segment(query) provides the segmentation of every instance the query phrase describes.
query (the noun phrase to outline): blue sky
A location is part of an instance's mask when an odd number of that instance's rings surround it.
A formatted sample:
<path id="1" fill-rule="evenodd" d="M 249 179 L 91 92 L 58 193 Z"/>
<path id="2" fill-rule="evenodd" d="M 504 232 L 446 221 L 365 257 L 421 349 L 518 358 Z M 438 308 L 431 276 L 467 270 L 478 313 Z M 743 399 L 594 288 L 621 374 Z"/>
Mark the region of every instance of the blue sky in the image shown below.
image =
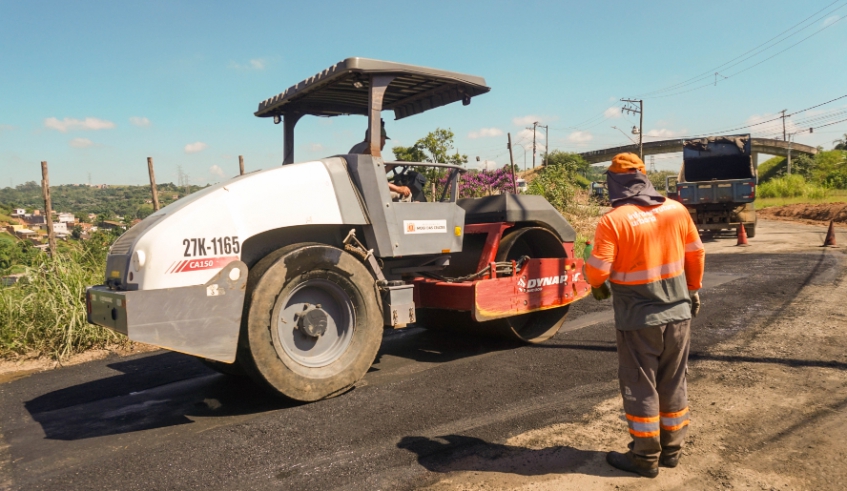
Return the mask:
<path id="1" fill-rule="evenodd" d="M 618 112 L 620 98 L 644 95 L 646 140 L 719 131 L 767 119 L 785 108 L 790 113 L 847 94 L 847 0 L 656 2 L 277 2 L 65 2 L 0 0 L 0 187 L 40 179 L 40 160 L 49 161 L 52 184 L 87 183 L 132 184 L 146 183 L 146 156 L 154 157 L 158 182 L 176 181 L 179 165 L 196 185 L 218 181 L 237 172 L 237 155 L 244 155 L 248 170 L 273 167 L 282 161 L 282 127 L 254 115 L 258 102 L 346 57 L 361 56 L 440 68 L 483 76 L 493 90 L 466 107 L 456 104 L 397 122 L 385 112 L 390 144 L 409 145 L 435 127 L 449 127 L 456 133 L 456 146 L 474 162 L 476 156 L 506 164 L 506 131 L 520 144 L 530 143 L 524 128 L 535 119 L 550 126 L 550 149 L 581 151 L 626 143 L 626 137 L 611 126 L 627 130 L 638 120 Z M 362 138 L 366 119 L 355 117 L 305 118 L 298 124 L 296 161 L 342 153 Z M 790 118 L 802 127 L 847 118 L 846 98 Z M 832 140 L 847 132 L 847 122 L 796 135 L 796 141 L 830 148 Z M 797 34 L 739 64 L 717 68 L 820 11 L 816 16 L 783 35 Z M 657 157 L 658 168 L 676 168 L 679 156 Z M 699 82 L 652 94 L 701 74 L 705 77 Z M 762 134 L 782 129 L 769 124 L 756 127 Z M 525 151 L 518 147 L 514 158 L 522 165 Z M 729 78 L 713 85 L 715 71 Z M 780 54 L 775 54 L 811 34 L 808 39 Z"/>

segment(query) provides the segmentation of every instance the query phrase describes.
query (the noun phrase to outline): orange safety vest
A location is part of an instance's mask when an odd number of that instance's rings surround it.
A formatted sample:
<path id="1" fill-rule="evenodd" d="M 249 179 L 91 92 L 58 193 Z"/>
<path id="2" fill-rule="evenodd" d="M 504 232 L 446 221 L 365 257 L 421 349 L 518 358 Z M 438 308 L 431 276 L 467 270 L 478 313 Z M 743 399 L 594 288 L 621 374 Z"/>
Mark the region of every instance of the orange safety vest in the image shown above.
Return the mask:
<path id="1" fill-rule="evenodd" d="M 705 251 L 696 228 L 687 209 L 677 201 L 667 200 L 660 205 L 648 206 L 628 204 L 615 208 L 601 218 L 596 231 L 593 250 L 586 262 L 586 278 L 593 287 L 598 287 L 607 280 L 611 281 L 618 329 L 628 330 L 690 319 L 690 291 L 701 289 L 704 267 Z"/>

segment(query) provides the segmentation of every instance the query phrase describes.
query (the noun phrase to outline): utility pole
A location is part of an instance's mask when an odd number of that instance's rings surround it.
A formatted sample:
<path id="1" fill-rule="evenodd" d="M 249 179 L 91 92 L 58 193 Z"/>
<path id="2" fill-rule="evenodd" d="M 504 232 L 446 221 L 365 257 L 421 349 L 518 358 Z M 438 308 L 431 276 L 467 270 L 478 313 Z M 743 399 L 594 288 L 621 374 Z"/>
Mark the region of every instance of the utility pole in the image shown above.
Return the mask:
<path id="1" fill-rule="evenodd" d="M 783 141 L 787 141 L 786 128 L 785 119 L 786 115 L 785 114 L 787 110 L 785 109 L 781 111 L 782 116 L 781 114 L 783 129 Z"/>
<path id="2" fill-rule="evenodd" d="M 787 141 L 788 145 L 787 150 L 787 175 L 791 175 L 791 150 L 792 138 L 797 132 L 793 133 L 791 133 L 787 135 Z"/>
<path id="3" fill-rule="evenodd" d="M 527 129 L 532 129 L 533 133 L 533 169 L 535 168 L 536 162 L 536 127 L 540 125 L 538 121 L 531 123 L 533 124 L 532 128 L 527 127 Z"/>
<path id="4" fill-rule="evenodd" d="M 507 145 L 509 152 L 510 159 L 511 171 L 513 186 L 513 190 L 514 194 L 517 194 L 517 191 L 515 175 L 515 167 L 513 153 L 511 138 L 511 134 L 507 132 L 508 141 Z"/>
<path id="5" fill-rule="evenodd" d="M 540 125 L 539 123 L 538 127 L 540 128 L 544 128 L 545 130 L 545 156 L 544 154 L 543 164 L 546 165 L 547 163 L 547 158 L 549 154 L 549 125 Z"/>
<path id="6" fill-rule="evenodd" d="M 643 100 L 627 99 L 621 99 L 621 101 L 631 104 L 639 103 L 637 108 L 630 106 L 626 106 L 622 108 L 622 112 L 627 112 L 633 114 L 639 114 L 639 125 L 638 130 L 639 140 L 638 144 L 639 150 L 639 157 L 643 160 Z M 633 130 L 633 134 L 635 134 L 635 127 Z"/>
<path id="7" fill-rule="evenodd" d="M 152 157 L 148 157 L 147 160 L 151 191 L 152 195 L 152 199 L 154 211 L 158 211 L 160 208 L 156 184 Z"/>
<path id="8" fill-rule="evenodd" d="M 244 160 L 242 155 L 239 155 L 239 163 L 240 175 L 244 175 Z"/>
<path id="9" fill-rule="evenodd" d="M 56 251 L 55 233 L 53 228 L 52 211 L 52 205 L 49 187 L 49 182 L 48 165 L 46 161 L 41 161 L 42 177 L 42 190 L 45 207 L 46 222 L 48 235 L 48 245 L 51 257 L 55 257 Z"/>

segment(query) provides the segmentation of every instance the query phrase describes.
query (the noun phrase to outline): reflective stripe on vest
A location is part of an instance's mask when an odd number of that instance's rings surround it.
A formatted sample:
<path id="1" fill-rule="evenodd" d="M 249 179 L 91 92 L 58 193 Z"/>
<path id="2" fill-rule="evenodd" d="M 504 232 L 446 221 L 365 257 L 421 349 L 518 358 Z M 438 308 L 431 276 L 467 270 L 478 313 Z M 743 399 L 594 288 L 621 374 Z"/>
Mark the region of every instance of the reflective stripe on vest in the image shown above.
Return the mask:
<path id="1" fill-rule="evenodd" d="M 702 242 L 700 239 L 685 245 L 685 252 L 693 252 L 698 251 L 705 248 Z"/>
<path id="2" fill-rule="evenodd" d="M 646 282 L 652 279 L 656 279 L 677 273 L 681 273 L 684 269 L 684 258 L 677 261 L 650 268 L 645 270 L 626 272 L 612 271 L 610 276 L 611 280 L 619 283 L 640 282 Z"/>
<path id="3" fill-rule="evenodd" d="M 587 264 L 601 271 L 607 272 L 611 271 L 612 263 L 604 261 L 598 258 L 593 255 L 590 255 L 587 261 Z"/>

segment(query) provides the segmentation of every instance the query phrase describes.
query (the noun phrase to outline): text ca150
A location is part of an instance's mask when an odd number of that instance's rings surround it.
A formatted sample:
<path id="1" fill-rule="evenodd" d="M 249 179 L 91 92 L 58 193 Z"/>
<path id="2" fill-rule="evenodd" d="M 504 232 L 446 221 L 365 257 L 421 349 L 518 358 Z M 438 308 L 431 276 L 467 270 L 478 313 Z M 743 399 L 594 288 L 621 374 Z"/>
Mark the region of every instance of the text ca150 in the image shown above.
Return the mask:
<path id="1" fill-rule="evenodd" d="M 209 239 L 203 238 L 189 238 L 183 239 L 182 243 L 184 247 L 184 257 L 193 257 L 226 254 L 236 254 L 240 253 L 240 243 L 237 235 L 228 237 L 217 237 Z"/>

